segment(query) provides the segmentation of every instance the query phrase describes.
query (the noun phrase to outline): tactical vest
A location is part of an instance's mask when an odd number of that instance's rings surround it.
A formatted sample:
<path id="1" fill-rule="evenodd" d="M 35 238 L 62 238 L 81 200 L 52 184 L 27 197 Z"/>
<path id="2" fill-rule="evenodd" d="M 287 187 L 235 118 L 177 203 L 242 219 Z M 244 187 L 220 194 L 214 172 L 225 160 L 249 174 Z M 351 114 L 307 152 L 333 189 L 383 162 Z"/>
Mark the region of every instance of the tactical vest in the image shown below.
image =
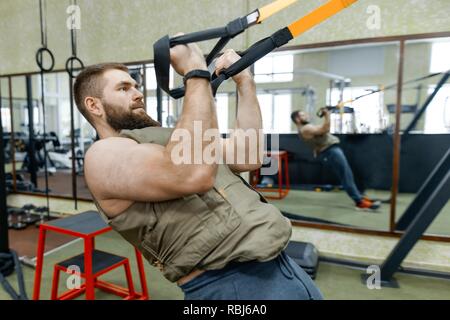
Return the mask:
<path id="1" fill-rule="evenodd" d="M 139 250 L 150 263 L 159 268 L 169 281 L 175 282 L 195 269 L 206 270 L 214 270 L 222 268 L 231 261 L 243 262 L 252 260 L 267 261 L 275 258 L 286 246 L 290 238 L 292 228 L 289 220 L 283 216 L 277 208 L 270 204 L 238 175 L 233 173 L 227 165 L 219 165 L 214 186 L 211 190 L 203 194 L 195 194 L 174 200 L 158 202 L 136 202 L 128 209 L 110 220 L 95 201 L 99 212 L 112 228 Z M 173 129 L 154 127 L 136 130 L 122 130 L 121 136 L 133 139 L 139 143 L 150 143 L 167 145 Z"/>

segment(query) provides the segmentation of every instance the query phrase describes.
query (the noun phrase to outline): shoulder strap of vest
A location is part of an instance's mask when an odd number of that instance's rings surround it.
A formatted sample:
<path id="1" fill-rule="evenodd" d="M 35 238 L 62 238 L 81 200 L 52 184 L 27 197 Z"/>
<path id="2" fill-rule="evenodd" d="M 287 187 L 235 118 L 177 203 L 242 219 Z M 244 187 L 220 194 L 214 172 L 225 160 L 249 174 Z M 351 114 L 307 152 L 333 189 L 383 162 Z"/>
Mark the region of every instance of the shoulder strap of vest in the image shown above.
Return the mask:
<path id="1" fill-rule="evenodd" d="M 134 140 L 139 143 L 154 143 L 162 145 L 166 145 L 169 140 L 172 133 L 174 129 L 173 128 L 153 127 L 147 127 L 147 128 L 131 130 L 123 130 L 120 132 L 120 136 L 125 138 L 129 138 Z"/>

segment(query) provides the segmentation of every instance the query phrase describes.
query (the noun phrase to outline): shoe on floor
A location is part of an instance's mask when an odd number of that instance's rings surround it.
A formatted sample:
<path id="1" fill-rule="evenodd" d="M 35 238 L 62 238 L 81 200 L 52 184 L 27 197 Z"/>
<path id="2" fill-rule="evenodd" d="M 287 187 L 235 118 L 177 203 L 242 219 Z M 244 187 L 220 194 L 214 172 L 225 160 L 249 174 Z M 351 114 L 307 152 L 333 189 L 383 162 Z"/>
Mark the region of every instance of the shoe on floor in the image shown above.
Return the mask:
<path id="1" fill-rule="evenodd" d="M 373 201 L 367 198 L 363 198 L 360 202 L 356 204 L 356 208 L 357 210 L 366 211 L 376 211 L 380 206 L 380 202 L 378 201 Z"/>

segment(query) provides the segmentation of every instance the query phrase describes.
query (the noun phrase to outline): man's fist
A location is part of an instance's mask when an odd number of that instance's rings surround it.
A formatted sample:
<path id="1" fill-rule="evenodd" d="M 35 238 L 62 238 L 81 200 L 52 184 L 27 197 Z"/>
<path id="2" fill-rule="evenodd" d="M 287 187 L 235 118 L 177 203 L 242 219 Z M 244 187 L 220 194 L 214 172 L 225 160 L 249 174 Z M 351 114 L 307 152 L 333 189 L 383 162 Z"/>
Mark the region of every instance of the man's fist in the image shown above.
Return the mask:
<path id="1" fill-rule="evenodd" d="M 232 49 L 227 49 L 222 56 L 219 57 L 216 61 L 215 69 L 215 73 L 219 76 L 220 72 L 223 70 L 228 68 L 236 62 L 242 58 Z M 241 72 L 231 78 L 238 84 L 245 80 L 252 79 L 252 75 L 249 69 L 247 68 Z"/>
<path id="2" fill-rule="evenodd" d="M 202 52 L 198 46 L 194 42 L 186 45 L 177 45 L 170 49 L 170 55 L 171 63 L 176 72 L 182 76 L 183 76 L 190 71 L 197 69 L 207 70 L 206 62 Z M 183 35 L 183 33 L 179 33 L 175 35 L 178 36 Z"/>

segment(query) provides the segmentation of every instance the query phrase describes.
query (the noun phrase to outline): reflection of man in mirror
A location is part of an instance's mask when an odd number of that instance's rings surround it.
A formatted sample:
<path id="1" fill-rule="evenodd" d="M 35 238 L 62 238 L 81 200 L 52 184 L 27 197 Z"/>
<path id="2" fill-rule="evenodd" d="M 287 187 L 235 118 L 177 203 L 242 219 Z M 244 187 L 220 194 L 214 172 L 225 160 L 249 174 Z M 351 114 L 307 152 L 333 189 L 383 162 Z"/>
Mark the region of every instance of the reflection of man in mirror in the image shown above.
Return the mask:
<path id="1" fill-rule="evenodd" d="M 345 190 L 355 203 L 356 208 L 369 211 L 373 211 L 379 208 L 380 204 L 378 201 L 374 201 L 362 195 L 356 186 L 352 171 L 342 150 L 339 146 L 340 139 L 330 133 L 330 112 L 325 108 L 321 110 L 324 120 L 323 125 L 314 125 L 310 123 L 308 115 L 302 111 L 294 111 L 291 115 L 291 119 L 297 126 L 299 134 L 302 139 L 313 151 L 316 158 L 325 166 L 329 168 L 336 174 Z"/>

